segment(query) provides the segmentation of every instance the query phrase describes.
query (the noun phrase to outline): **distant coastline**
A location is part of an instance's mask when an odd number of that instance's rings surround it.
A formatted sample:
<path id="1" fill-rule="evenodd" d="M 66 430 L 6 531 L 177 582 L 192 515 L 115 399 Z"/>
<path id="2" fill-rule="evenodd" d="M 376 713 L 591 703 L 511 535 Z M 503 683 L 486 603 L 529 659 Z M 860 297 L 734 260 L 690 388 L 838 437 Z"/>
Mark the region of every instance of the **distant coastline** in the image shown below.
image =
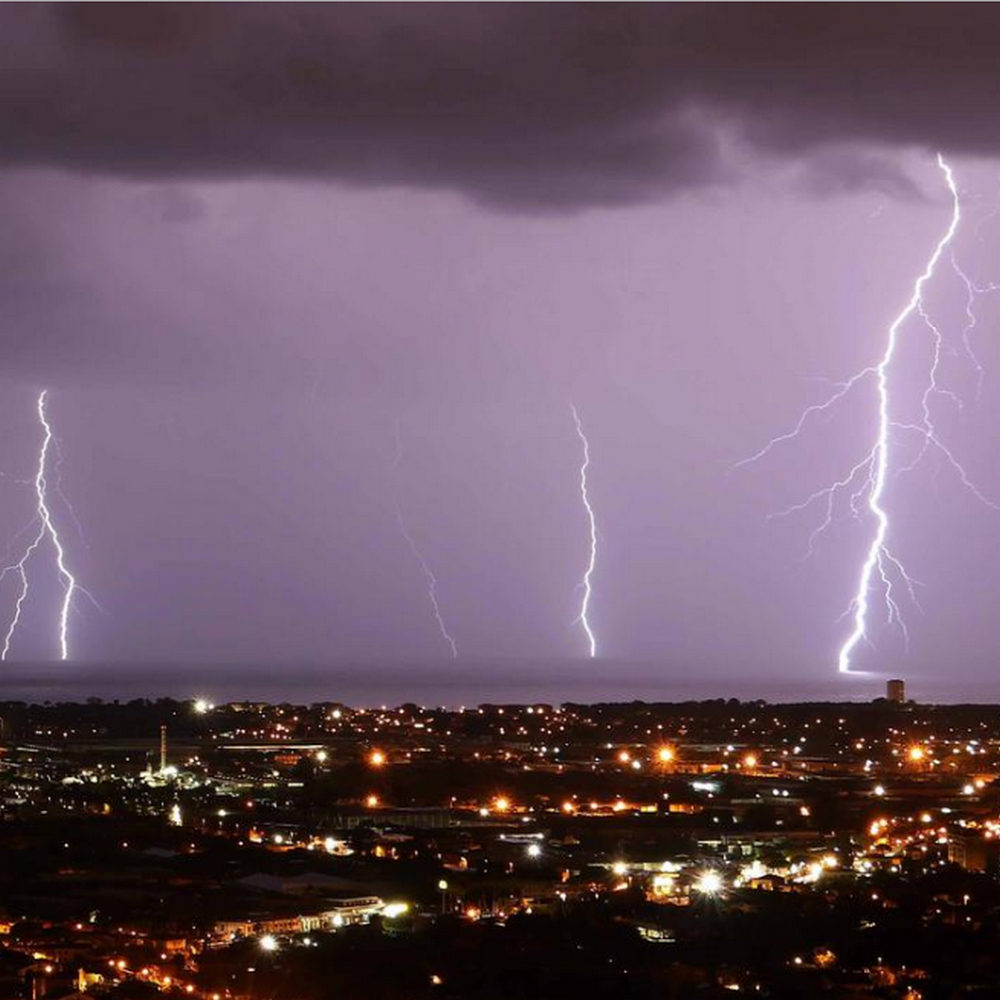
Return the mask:
<path id="1" fill-rule="evenodd" d="M 327 701 L 361 705 L 397 705 L 407 702 L 430 706 L 455 707 L 485 703 L 518 703 L 677 702 L 732 698 L 782 703 L 807 702 L 866 702 L 885 694 L 885 675 L 842 678 L 832 671 L 790 682 L 786 677 L 763 677 L 755 671 L 720 673 L 692 672 L 688 680 L 666 679 L 669 672 L 676 678 L 677 666 L 583 661 L 520 662 L 460 661 L 456 664 L 343 663 L 327 665 L 141 664 L 5 664 L 0 667 L 0 701 L 84 701 L 91 696 L 111 701 L 141 698 L 204 698 L 218 702 L 249 700 L 306 704 Z M 1000 704 L 1000 681 L 958 684 L 930 676 L 907 679 L 908 696 L 920 702 L 939 704 Z"/>

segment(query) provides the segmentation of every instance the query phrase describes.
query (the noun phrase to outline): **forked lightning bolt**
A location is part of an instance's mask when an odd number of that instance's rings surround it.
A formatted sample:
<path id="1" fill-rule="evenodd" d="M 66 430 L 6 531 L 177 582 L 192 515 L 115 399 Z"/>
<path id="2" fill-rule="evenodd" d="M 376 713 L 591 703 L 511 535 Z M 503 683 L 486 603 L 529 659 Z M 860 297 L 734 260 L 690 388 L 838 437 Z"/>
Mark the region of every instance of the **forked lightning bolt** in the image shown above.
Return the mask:
<path id="1" fill-rule="evenodd" d="M 67 567 L 65 553 L 48 504 L 47 489 L 47 467 L 50 448 L 53 442 L 53 433 L 46 414 L 47 390 L 42 390 L 37 401 L 37 414 L 43 433 L 34 483 L 37 504 L 36 519 L 39 525 L 38 531 L 17 562 L 5 567 L 0 573 L 0 581 L 9 573 L 16 574 L 21 585 L 15 604 L 13 615 L 5 635 L 0 660 L 6 660 L 16 631 L 20 622 L 22 609 L 29 591 L 27 564 L 40 545 L 48 538 L 54 550 L 59 577 L 63 585 L 63 593 L 58 619 L 58 641 L 61 660 L 67 660 L 69 655 L 68 636 L 68 620 L 75 591 L 80 589 L 74 576 Z"/>
<path id="2" fill-rule="evenodd" d="M 818 536 L 833 523 L 836 498 L 844 491 L 848 491 L 850 511 L 857 518 L 867 510 L 875 529 L 860 568 L 857 587 L 847 611 L 852 626 L 838 653 L 838 671 L 845 674 L 852 674 L 852 658 L 859 643 L 867 637 L 871 595 L 877 573 L 889 621 L 898 624 L 906 638 L 906 630 L 894 592 L 893 580 L 904 585 L 915 604 L 914 583 L 897 557 L 889 550 L 890 517 L 883 502 L 890 468 L 890 450 L 894 431 L 917 435 L 920 445 L 916 458 L 900 472 L 914 468 L 929 450 L 936 450 L 955 471 L 962 485 L 981 501 L 997 509 L 973 484 L 962 466 L 940 438 L 932 417 L 931 404 L 935 396 L 944 396 L 959 404 L 956 395 L 938 384 L 943 333 L 925 309 L 924 288 L 934 276 L 942 257 L 951 247 L 962 218 L 961 204 L 951 168 L 939 153 L 937 162 L 949 191 L 952 209 L 949 224 L 936 244 L 921 274 L 915 280 L 909 299 L 888 328 L 885 350 L 877 364 L 864 368 L 839 385 L 825 401 L 807 408 L 790 431 L 774 438 L 762 449 L 737 465 L 744 466 L 765 457 L 773 448 L 798 436 L 812 416 L 830 409 L 859 385 L 873 380 L 877 390 L 878 416 L 875 438 L 865 455 L 838 480 L 773 516 L 781 516 L 803 510 L 818 501 L 824 501 L 825 517 L 809 538 L 810 553 Z M 932 334 L 933 351 L 918 422 L 901 420 L 892 413 L 890 373 L 902 327 L 917 316 Z M 973 306 L 978 294 L 995 290 L 994 285 L 979 289 L 962 271 L 951 252 L 952 268 L 964 283 L 966 292 L 966 324 L 962 332 L 963 347 L 982 381 L 982 369 L 968 341 L 976 322 Z"/>
<path id="3" fill-rule="evenodd" d="M 583 592 L 578 620 L 582 626 L 588 641 L 590 658 L 597 656 L 597 645 L 595 635 L 591 627 L 588 616 L 592 592 L 591 578 L 595 568 L 597 551 L 597 532 L 595 514 L 589 498 L 587 474 L 590 462 L 589 443 L 583 429 L 582 424 L 575 406 L 571 402 L 570 407 L 577 434 L 582 445 L 583 457 L 579 473 L 581 499 L 587 515 L 589 524 L 589 559 L 580 586 Z"/>
<path id="4" fill-rule="evenodd" d="M 953 270 L 962 282 L 966 292 L 965 310 L 966 322 L 962 331 L 962 337 L 963 347 L 968 358 L 975 368 L 977 373 L 977 399 L 981 397 L 985 372 L 971 344 L 971 339 L 978 322 L 978 318 L 975 311 L 976 299 L 982 295 L 1000 290 L 1000 284 L 990 283 L 984 286 L 977 285 L 960 266 L 953 253 L 951 260 Z"/>

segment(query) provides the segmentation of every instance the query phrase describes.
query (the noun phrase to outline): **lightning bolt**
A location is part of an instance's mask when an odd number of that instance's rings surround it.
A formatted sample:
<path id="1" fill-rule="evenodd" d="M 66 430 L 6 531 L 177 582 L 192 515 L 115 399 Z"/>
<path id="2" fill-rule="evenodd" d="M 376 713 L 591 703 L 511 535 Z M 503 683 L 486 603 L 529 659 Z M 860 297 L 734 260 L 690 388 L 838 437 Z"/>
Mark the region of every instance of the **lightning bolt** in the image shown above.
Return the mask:
<path id="1" fill-rule="evenodd" d="M 944 396 L 960 404 L 956 395 L 937 383 L 943 338 L 941 330 L 925 308 L 924 293 L 941 260 L 952 244 L 962 219 L 961 203 L 951 168 L 940 153 L 936 160 L 950 195 L 952 208 L 949 223 L 913 286 L 908 300 L 887 329 L 885 350 L 877 364 L 862 369 L 845 381 L 834 385 L 835 391 L 820 403 L 807 407 L 791 430 L 770 440 L 761 450 L 736 464 L 736 468 L 759 461 L 780 445 L 798 437 L 812 417 L 831 410 L 860 385 L 873 382 L 877 391 L 878 417 L 875 438 L 863 457 L 835 482 L 772 516 L 780 517 L 803 510 L 820 500 L 825 501 L 825 517 L 809 537 L 810 555 L 818 537 L 833 523 L 836 498 L 848 490 L 850 512 L 858 519 L 867 511 L 876 526 L 860 569 L 856 590 L 845 614 L 852 626 L 838 653 L 838 672 L 853 675 L 852 658 L 860 641 L 867 640 L 870 597 L 877 574 L 889 622 L 899 626 L 905 639 L 909 639 L 894 591 L 894 581 L 902 583 L 915 605 L 915 582 L 889 548 L 890 518 L 883 501 L 889 474 L 893 431 L 918 435 L 921 444 L 916 459 L 899 472 L 912 470 L 930 449 L 936 451 L 954 471 L 962 485 L 978 499 L 994 509 L 1000 509 L 978 490 L 956 458 L 939 436 L 932 417 L 931 402 L 935 396 Z M 919 422 L 901 422 L 893 417 L 890 395 L 890 371 L 902 327 L 916 315 L 931 333 L 933 350 L 927 384 L 921 398 L 921 412 Z M 977 296 L 995 288 L 980 288 L 968 279 L 951 253 L 952 268 L 963 281 L 967 290 L 966 324 L 961 337 L 967 354 L 982 380 L 982 369 L 968 340 L 975 325 L 974 303 Z"/>
<path id="2" fill-rule="evenodd" d="M 595 514 L 589 499 L 587 474 L 590 462 L 589 442 L 583 430 L 582 424 L 575 406 L 570 402 L 570 407 L 576 431 L 582 445 L 583 459 L 580 467 L 579 476 L 581 499 L 588 517 L 590 542 L 589 559 L 580 586 L 583 591 L 578 622 L 582 625 L 588 641 L 590 658 L 595 658 L 597 654 L 596 638 L 590 625 L 588 615 L 592 592 L 591 578 L 595 568 L 597 549 L 597 532 Z"/>
<path id="3" fill-rule="evenodd" d="M 29 592 L 27 565 L 31 557 L 47 537 L 53 546 L 59 576 L 63 584 L 63 595 L 58 618 L 58 636 L 61 661 L 69 658 L 68 633 L 68 619 L 75 591 L 79 588 L 76 579 L 67 567 L 64 549 L 48 505 L 46 476 L 49 451 L 54 439 L 46 410 L 47 390 L 42 389 L 37 400 L 37 414 L 43 433 L 34 483 L 37 505 L 36 514 L 39 530 L 27 547 L 18 561 L 0 570 L 0 581 L 9 573 L 16 574 L 21 585 L 15 604 L 14 612 L 5 635 L 0 660 L 6 660 L 11 644 L 20 621 L 22 609 Z"/>
<path id="4" fill-rule="evenodd" d="M 965 353 L 976 370 L 977 376 L 977 399 L 981 398 L 985 372 L 972 346 L 971 339 L 978 322 L 975 306 L 977 299 L 981 296 L 1000 289 L 1000 284 L 990 283 L 984 286 L 977 285 L 961 267 L 953 253 L 951 257 L 952 268 L 963 284 L 966 292 L 965 310 L 966 322 L 962 331 L 962 340 Z"/>
<path id="5" fill-rule="evenodd" d="M 397 499 L 395 506 L 397 527 L 419 565 L 427 584 L 427 594 L 440 634 L 450 648 L 452 660 L 458 658 L 457 643 L 448 630 L 443 617 L 437 596 L 437 578 L 409 530 L 404 515 L 401 503 Z M 394 474 L 402 460 L 403 450 L 398 421 L 394 425 L 394 437 L 396 449 L 390 469 Z"/>
<path id="6" fill-rule="evenodd" d="M 396 507 L 397 524 L 401 534 L 406 541 L 413 555 L 417 561 L 426 579 L 428 596 L 441 635 L 450 647 L 452 659 L 457 659 L 458 653 L 456 641 L 449 632 L 443 618 L 437 597 L 437 579 L 409 531 L 406 525 L 401 506 L 397 502 Z"/>

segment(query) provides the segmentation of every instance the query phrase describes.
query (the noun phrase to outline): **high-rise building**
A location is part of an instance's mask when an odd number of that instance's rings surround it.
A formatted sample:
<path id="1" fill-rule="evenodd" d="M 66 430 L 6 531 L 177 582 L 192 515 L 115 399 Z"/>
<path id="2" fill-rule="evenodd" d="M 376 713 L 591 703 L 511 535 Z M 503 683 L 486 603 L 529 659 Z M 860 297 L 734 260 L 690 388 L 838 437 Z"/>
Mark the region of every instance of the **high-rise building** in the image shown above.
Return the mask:
<path id="1" fill-rule="evenodd" d="M 886 699 L 890 702 L 896 704 L 902 704 L 906 701 L 905 690 L 905 682 L 900 679 L 889 679 L 886 685 Z"/>
<path id="2" fill-rule="evenodd" d="M 161 772 L 165 770 L 167 766 L 167 727 L 165 724 L 160 726 L 160 770 Z"/>

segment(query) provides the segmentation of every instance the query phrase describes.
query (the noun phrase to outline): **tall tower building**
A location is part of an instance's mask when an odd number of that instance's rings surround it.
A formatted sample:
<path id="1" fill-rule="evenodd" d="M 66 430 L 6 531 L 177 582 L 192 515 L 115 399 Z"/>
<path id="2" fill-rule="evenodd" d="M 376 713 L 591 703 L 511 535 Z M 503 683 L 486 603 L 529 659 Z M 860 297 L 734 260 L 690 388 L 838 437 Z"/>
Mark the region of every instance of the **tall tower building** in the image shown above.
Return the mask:
<path id="1" fill-rule="evenodd" d="M 165 770 L 167 766 L 167 727 L 164 723 L 160 728 L 160 770 L 161 772 Z"/>
<path id="2" fill-rule="evenodd" d="M 886 685 L 886 699 L 890 702 L 896 704 L 902 704 L 906 701 L 905 690 L 905 682 L 900 679 L 889 679 Z"/>

